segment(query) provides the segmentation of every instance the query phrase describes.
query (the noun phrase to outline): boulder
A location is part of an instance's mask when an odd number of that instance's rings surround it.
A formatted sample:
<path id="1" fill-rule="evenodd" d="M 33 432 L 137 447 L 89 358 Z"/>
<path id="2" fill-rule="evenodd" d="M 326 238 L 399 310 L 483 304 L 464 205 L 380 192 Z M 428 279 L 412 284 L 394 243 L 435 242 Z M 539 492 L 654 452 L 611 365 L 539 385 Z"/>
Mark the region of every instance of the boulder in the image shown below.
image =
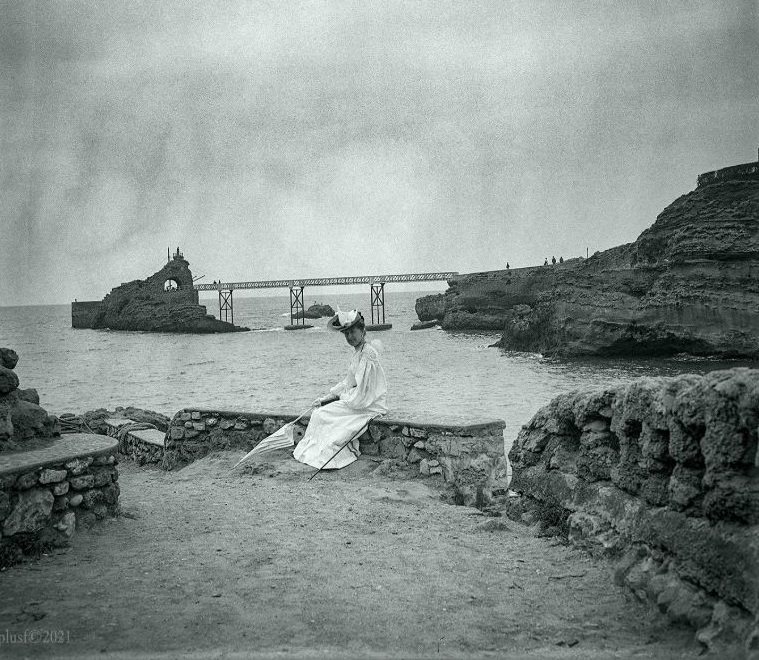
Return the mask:
<path id="1" fill-rule="evenodd" d="M 19 379 L 15 372 L 4 366 L 0 366 L 0 395 L 5 395 L 17 389 L 19 384 Z"/>
<path id="2" fill-rule="evenodd" d="M 18 357 L 14 350 L 3 347 L 0 351 L 0 419 L 0 452 L 17 449 L 25 442 L 33 440 L 50 438 L 60 434 L 60 423 L 57 417 L 50 415 L 39 406 L 39 395 L 35 389 L 18 389 L 19 381 L 17 374 L 8 365 L 16 365 Z"/>
<path id="3" fill-rule="evenodd" d="M 5 448 L 11 448 L 16 445 L 13 440 L 14 430 L 11 415 L 11 401 L 9 397 L 0 397 L 0 452 Z"/>
<path id="4" fill-rule="evenodd" d="M 19 399 L 39 405 L 40 401 L 39 395 L 36 389 L 32 388 L 26 389 L 18 389 L 17 394 Z"/>
<path id="5" fill-rule="evenodd" d="M 53 433 L 48 431 L 52 425 L 48 418 L 48 413 L 38 405 L 31 402 L 19 399 L 13 409 L 11 417 L 14 429 L 14 436 L 21 440 L 29 439 L 35 437 L 51 437 Z"/>
<path id="6" fill-rule="evenodd" d="M 17 353 L 13 350 L 9 348 L 0 348 L 0 365 L 8 369 L 14 369 L 18 361 L 18 357 Z"/>
<path id="7" fill-rule="evenodd" d="M 301 318 L 316 319 L 324 317 L 332 317 L 335 313 L 332 307 L 328 305 L 318 304 L 315 303 L 303 312 L 296 313 L 293 318 Z"/>

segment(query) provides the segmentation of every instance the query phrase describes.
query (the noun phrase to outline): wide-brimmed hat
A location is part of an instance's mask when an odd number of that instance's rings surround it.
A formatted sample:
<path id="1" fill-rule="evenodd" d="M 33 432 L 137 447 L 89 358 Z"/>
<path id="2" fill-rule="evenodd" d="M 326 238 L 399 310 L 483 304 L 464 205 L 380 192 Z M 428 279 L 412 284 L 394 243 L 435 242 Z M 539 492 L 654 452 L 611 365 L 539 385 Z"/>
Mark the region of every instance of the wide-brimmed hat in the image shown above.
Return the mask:
<path id="1" fill-rule="evenodd" d="M 329 329 L 342 332 L 347 330 L 364 320 L 362 314 L 355 309 L 347 312 L 344 312 L 338 308 L 337 313 L 330 320 L 327 325 Z"/>

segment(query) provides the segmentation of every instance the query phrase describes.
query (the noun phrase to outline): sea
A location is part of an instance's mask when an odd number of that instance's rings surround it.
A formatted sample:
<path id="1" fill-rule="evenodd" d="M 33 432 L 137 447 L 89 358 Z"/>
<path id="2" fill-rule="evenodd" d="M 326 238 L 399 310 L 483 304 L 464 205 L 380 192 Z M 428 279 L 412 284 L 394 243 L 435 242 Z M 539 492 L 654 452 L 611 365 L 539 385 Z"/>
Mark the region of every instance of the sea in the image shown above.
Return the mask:
<path id="1" fill-rule="evenodd" d="M 307 320 L 311 329 L 288 331 L 283 327 L 291 323 L 289 296 L 235 296 L 234 323 L 252 328 L 250 332 L 205 335 L 72 329 L 70 305 L 0 307 L 0 345 L 14 349 L 20 357 L 16 370 L 22 388 L 36 388 L 42 407 L 52 414 L 82 413 L 88 410 L 132 406 L 170 415 L 185 407 L 294 414 L 303 412 L 316 397 L 326 395 L 330 387 L 343 379 L 352 351 L 341 334 L 326 329 L 327 319 Z M 382 343 L 381 359 L 388 381 L 389 418 L 419 422 L 467 424 L 499 419 L 505 422 L 504 439 L 507 452 L 520 429 L 544 405 L 559 394 L 575 390 L 599 389 L 649 376 L 670 376 L 743 366 L 757 366 L 755 362 L 697 359 L 692 357 L 605 359 L 558 359 L 532 353 L 510 352 L 492 346 L 501 336 L 493 332 L 449 332 L 439 328 L 411 331 L 416 321 L 415 300 L 431 291 L 385 292 L 385 322 L 393 325 L 389 330 L 369 333 L 369 339 Z M 347 291 L 313 300 L 343 310 L 360 309 L 371 322 L 369 294 Z M 200 299 L 210 313 L 220 317 L 217 298 Z"/>

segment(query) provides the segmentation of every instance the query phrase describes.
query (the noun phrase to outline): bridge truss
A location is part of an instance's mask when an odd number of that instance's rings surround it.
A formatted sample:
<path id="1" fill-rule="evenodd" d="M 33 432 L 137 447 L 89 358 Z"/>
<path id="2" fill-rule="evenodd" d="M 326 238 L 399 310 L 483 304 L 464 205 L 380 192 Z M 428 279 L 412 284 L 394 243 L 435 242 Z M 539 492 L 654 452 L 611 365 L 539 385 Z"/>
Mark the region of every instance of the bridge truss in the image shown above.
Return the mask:
<path id="1" fill-rule="evenodd" d="M 236 282 L 216 282 L 209 284 L 197 284 L 193 287 L 199 291 L 218 291 L 220 318 L 233 323 L 233 291 L 238 289 L 290 288 L 290 325 L 285 328 L 292 330 L 313 327 L 305 324 L 304 303 L 303 291 L 306 286 L 331 286 L 365 284 L 370 284 L 372 329 L 379 330 L 389 329 L 391 325 L 385 323 L 385 302 L 384 285 L 390 282 L 415 282 L 449 280 L 457 276 L 457 272 L 422 273 L 360 276 L 279 280 Z"/>
<path id="2" fill-rule="evenodd" d="M 238 282 L 220 282 L 209 284 L 197 284 L 193 287 L 199 291 L 233 290 L 238 289 L 278 288 L 290 288 L 310 286 L 348 285 L 363 284 L 375 284 L 393 282 L 414 282 L 447 280 L 457 276 L 458 272 L 434 272 L 428 273 L 377 275 L 341 277 L 292 279 Z"/>

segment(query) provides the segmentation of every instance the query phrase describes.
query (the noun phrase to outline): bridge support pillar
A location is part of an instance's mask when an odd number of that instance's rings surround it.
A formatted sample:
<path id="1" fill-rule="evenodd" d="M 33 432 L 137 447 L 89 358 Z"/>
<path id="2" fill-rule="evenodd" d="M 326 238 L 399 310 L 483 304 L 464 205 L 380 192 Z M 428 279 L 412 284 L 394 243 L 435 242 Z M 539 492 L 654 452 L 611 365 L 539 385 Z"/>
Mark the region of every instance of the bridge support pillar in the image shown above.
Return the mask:
<path id="1" fill-rule="evenodd" d="M 284 327 L 287 330 L 294 330 L 310 328 L 314 326 L 305 323 L 305 310 L 303 302 L 303 297 L 304 287 L 295 285 L 290 287 L 290 325 Z"/>
<path id="2" fill-rule="evenodd" d="M 392 324 L 385 323 L 384 289 L 385 283 L 382 282 L 378 283 L 371 283 L 371 324 L 366 326 L 368 330 L 377 331 L 392 329 Z M 375 322 L 376 315 L 376 324 Z"/>
<path id="3" fill-rule="evenodd" d="M 219 288 L 218 292 L 219 298 L 219 320 L 225 321 L 234 324 L 233 309 L 233 289 L 225 290 Z"/>

